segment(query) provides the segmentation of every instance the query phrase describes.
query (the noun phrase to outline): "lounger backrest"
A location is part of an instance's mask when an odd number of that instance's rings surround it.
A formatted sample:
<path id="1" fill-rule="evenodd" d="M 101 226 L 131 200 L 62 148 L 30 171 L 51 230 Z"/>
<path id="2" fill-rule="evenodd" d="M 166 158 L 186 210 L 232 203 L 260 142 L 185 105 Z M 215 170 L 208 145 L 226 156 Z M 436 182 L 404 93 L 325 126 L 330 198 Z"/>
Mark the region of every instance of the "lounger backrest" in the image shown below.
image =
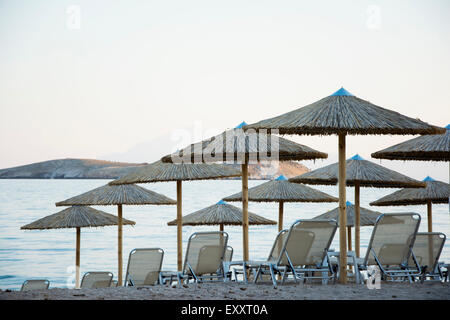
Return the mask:
<path id="1" fill-rule="evenodd" d="M 279 259 L 278 264 L 284 265 L 288 264 L 287 255 L 294 266 L 313 265 L 320 265 L 323 261 L 335 234 L 337 227 L 337 222 L 334 220 L 297 220 L 290 228 L 288 232 L 282 253 L 282 255 Z"/>
<path id="2" fill-rule="evenodd" d="M 365 265 L 372 265 L 376 263 L 373 251 L 382 265 L 405 265 L 407 264 L 420 222 L 420 215 L 413 213 L 393 213 L 391 214 L 382 214 L 377 218 L 368 247 L 365 258 Z"/>
<path id="3" fill-rule="evenodd" d="M 44 279 L 42 280 L 27 280 L 22 284 L 21 291 L 39 290 L 43 290 L 48 289 L 50 281 Z"/>
<path id="4" fill-rule="evenodd" d="M 276 237 L 268 257 L 268 261 L 274 261 L 278 260 L 279 257 L 284 245 L 289 229 L 284 229 L 279 232 Z"/>
<path id="5" fill-rule="evenodd" d="M 437 232 L 424 232 L 422 233 L 417 233 L 413 248 L 413 252 L 419 265 L 422 267 L 427 266 L 427 270 L 432 272 L 435 268 L 437 264 L 441 254 L 446 238 L 445 234 Z M 410 255 L 409 262 L 410 265 L 414 265 L 414 261 Z"/>
<path id="6" fill-rule="evenodd" d="M 233 253 L 233 248 L 231 246 L 227 246 L 226 249 L 224 257 L 224 261 L 232 261 Z"/>
<path id="7" fill-rule="evenodd" d="M 131 285 L 135 286 L 142 285 L 153 285 L 157 283 L 163 260 L 164 253 L 163 249 L 159 248 L 139 248 L 131 251 L 129 256 L 126 276 L 125 279 L 125 285 Z"/>
<path id="8" fill-rule="evenodd" d="M 215 232 L 198 232 L 191 235 L 188 242 L 183 271 L 186 274 L 191 274 L 189 267 L 192 268 L 196 275 L 200 275 L 210 273 L 215 273 L 221 266 L 228 240 L 228 233 L 221 231 L 217 231 Z"/>
<path id="9" fill-rule="evenodd" d="M 101 288 L 110 287 L 111 282 L 114 275 L 110 272 L 88 272 L 84 274 L 84 275 L 81 282 L 80 288 Z"/>

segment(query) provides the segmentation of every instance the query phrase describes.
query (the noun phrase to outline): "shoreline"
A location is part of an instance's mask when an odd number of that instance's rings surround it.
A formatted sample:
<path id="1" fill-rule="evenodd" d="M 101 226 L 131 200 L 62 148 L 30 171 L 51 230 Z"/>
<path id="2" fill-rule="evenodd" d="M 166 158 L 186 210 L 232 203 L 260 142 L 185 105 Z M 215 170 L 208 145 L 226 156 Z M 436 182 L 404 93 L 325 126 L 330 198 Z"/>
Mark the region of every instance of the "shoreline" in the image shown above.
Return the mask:
<path id="1" fill-rule="evenodd" d="M 349 284 L 345 285 L 337 284 L 317 284 L 287 283 L 275 289 L 272 285 L 267 283 L 259 284 L 247 284 L 232 282 L 228 283 L 190 283 L 179 288 L 166 286 L 115 287 L 94 289 L 72 289 L 52 288 L 45 290 L 29 291 L 25 292 L 9 290 L 0 290 L 0 300 L 450 300 L 450 283 L 433 282 L 419 283 L 382 283 L 380 289 L 369 289 L 364 285 Z"/>

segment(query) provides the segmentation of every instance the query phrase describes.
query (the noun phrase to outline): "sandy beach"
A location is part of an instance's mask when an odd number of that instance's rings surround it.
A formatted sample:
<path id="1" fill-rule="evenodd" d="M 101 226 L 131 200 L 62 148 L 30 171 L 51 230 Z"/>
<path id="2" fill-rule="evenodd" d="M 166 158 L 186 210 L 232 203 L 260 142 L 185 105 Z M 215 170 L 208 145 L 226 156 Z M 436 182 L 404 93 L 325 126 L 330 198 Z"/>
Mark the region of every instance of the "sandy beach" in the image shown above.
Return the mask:
<path id="1" fill-rule="evenodd" d="M 426 283 L 422 284 L 416 283 L 411 284 L 405 283 L 382 283 L 380 289 L 369 289 L 365 286 L 350 284 L 345 285 L 335 284 L 326 285 L 316 284 L 300 284 L 288 283 L 275 289 L 269 284 L 245 285 L 241 283 L 206 283 L 200 284 L 192 283 L 179 288 L 175 287 L 161 286 L 135 287 L 121 287 L 97 289 L 62 289 L 56 288 L 45 290 L 24 292 L 7 290 L 0 290 L 0 300 L 450 300 L 450 283 Z"/>

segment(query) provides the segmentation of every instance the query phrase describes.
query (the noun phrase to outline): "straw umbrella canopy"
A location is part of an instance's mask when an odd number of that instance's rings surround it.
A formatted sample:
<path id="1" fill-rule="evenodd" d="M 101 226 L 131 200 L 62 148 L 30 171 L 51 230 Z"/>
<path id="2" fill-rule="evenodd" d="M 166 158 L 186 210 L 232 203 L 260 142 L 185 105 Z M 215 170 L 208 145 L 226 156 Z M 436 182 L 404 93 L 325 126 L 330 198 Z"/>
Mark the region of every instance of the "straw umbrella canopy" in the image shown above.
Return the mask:
<path id="1" fill-rule="evenodd" d="M 194 212 L 183 217 L 182 224 L 191 226 L 206 225 L 220 225 L 220 231 L 224 231 L 224 225 L 242 225 L 242 210 L 221 200 L 216 204 Z M 249 213 L 249 225 L 272 225 L 276 224 L 276 221 L 270 220 L 250 212 Z M 177 220 L 176 219 L 167 223 L 169 226 L 173 226 L 177 224 Z"/>
<path id="2" fill-rule="evenodd" d="M 177 267 L 180 272 L 182 268 L 182 181 L 204 180 L 236 177 L 241 175 L 240 171 L 230 167 L 217 164 L 189 164 L 183 163 L 179 164 L 165 163 L 157 160 L 156 162 L 139 168 L 128 174 L 114 181 L 110 182 L 110 185 L 117 185 L 139 183 L 163 182 L 176 181 L 177 189 Z"/>
<path id="3" fill-rule="evenodd" d="M 255 202 L 279 202 L 278 227 L 279 232 L 283 229 L 283 220 L 284 202 L 338 202 L 338 199 L 332 196 L 320 191 L 301 184 L 289 182 L 285 176 L 281 175 L 279 177 L 271 181 L 263 183 L 248 190 L 248 200 Z M 224 198 L 225 201 L 242 201 L 242 191 Z"/>
<path id="4" fill-rule="evenodd" d="M 443 134 L 437 135 L 430 135 L 417 137 L 376 152 L 371 155 L 373 158 L 394 160 L 407 160 L 430 161 L 445 161 L 449 162 L 449 182 L 450 180 L 450 124 L 445 127 L 447 131 Z M 450 197 L 450 189 L 449 191 L 449 199 Z"/>
<path id="5" fill-rule="evenodd" d="M 356 226 L 356 217 L 357 207 L 350 202 L 348 200 L 346 203 L 346 214 L 347 216 L 346 223 L 348 239 L 348 250 L 350 251 L 352 250 L 351 239 L 351 228 Z M 361 206 L 358 210 L 360 218 L 359 225 L 362 226 L 373 226 L 381 213 L 367 209 Z M 317 216 L 312 219 L 332 219 L 339 220 L 339 207 L 336 208 L 325 213 Z"/>
<path id="6" fill-rule="evenodd" d="M 200 142 L 192 144 L 174 154 L 168 155 L 162 158 L 162 162 L 186 162 L 190 163 L 213 162 L 231 162 L 241 164 L 242 176 L 242 187 L 243 199 L 242 203 L 243 217 L 242 225 L 243 231 L 243 260 L 249 260 L 248 229 L 248 164 L 263 160 L 299 160 L 327 158 L 327 154 L 313 149 L 307 146 L 273 135 L 267 134 L 260 132 L 258 133 L 249 131 L 245 132 L 241 129 L 246 123 L 241 123 L 238 127 L 224 132 L 223 133 Z"/>
<path id="7" fill-rule="evenodd" d="M 408 160 L 431 161 L 445 161 L 450 162 L 450 124 L 445 127 L 446 131 L 445 134 L 420 136 L 403 142 L 371 154 L 372 158 L 396 160 Z"/>
<path id="8" fill-rule="evenodd" d="M 31 223 L 21 227 L 21 229 L 28 230 L 40 230 L 51 229 L 72 228 L 76 228 L 76 288 L 79 288 L 80 284 L 80 244 L 81 228 L 86 227 L 97 227 L 118 225 L 118 217 L 96 209 L 86 206 L 72 206 L 59 212 L 37 220 Z M 134 221 L 123 219 L 122 223 L 125 225 L 135 225 Z"/>
<path id="9" fill-rule="evenodd" d="M 355 251 L 358 258 L 360 254 L 360 187 L 391 188 L 402 188 L 406 187 L 415 188 L 424 188 L 426 184 L 384 167 L 369 161 L 365 160 L 357 154 L 346 161 L 346 186 L 355 186 Z M 320 185 L 335 185 L 338 183 L 339 169 L 339 163 L 336 163 L 323 167 L 290 179 L 288 181 L 300 183 Z"/>
<path id="10" fill-rule="evenodd" d="M 339 229 L 340 249 L 340 283 L 347 283 L 347 275 L 345 270 L 347 266 L 346 241 L 346 221 L 345 168 L 345 141 L 347 135 L 390 134 L 437 134 L 444 133 L 445 129 L 430 125 L 422 121 L 408 117 L 394 111 L 380 107 L 353 95 L 343 88 L 333 94 L 309 105 L 278 116 L 245 126 L 244 129 L 269 130 L 276 130 L 280 134 L 315 135 L 338 135 L 339 167 L 339 189 L 340 225 Z"/>
<path id="11" fill-rule="evenodd" d="M 123 266 L 122 251 L 122 205 L 175 205 L 176 201 L 163 195 L 133 184 L 127 185 L 109 185 L 107 184 L 66 200 L 56 203 L 56 206 L 69 206 L 78 205 L 82 206 L 97 205 L 117 205 L 118 209 L 118 286 L 122 285 Z"/>
<path id="12" fill-rule="evenodd" d="M 416 205 L 427 204 L 427 212 L 428 232 L 432 232 L 432 204 L 447 203 L 449 202 L 448 196 L 448 192 L 450 185 L 441 181 L 437 181 L 428 176 L 422 181 L 426 182 L 426 188 L 417 189 L 409 188 L 402 189 L 390 194 L 370 203 L 373 206 L 399 206 Z"/>

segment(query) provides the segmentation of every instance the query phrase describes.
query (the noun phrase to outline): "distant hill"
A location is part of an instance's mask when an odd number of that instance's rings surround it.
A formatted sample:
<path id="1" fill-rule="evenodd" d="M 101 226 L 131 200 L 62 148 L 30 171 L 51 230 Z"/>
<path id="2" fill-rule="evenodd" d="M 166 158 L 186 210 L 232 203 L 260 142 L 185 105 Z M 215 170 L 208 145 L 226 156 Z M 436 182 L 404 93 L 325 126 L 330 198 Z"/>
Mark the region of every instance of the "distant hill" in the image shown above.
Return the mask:
<path id="1" fill-rule="evenodd" d="M 7 179 L 93 179 L 115 179 L 141 166 L 146 165 L 146 163 L 140 164 L 88 159 L 58 159 L 9 168 L 0 170 L 0 178 Z"/>
<path id="2" fill-rule="evenodd" d="M 148 163 L 133 163 L 86 159 L 57 159 L 4 169 L 0 169 L 0 179 L 116 179 Z M 272 179 L 282 174 L 288 178 L 305 173 L 310 170 L 305 166 L 296 162 L 287 161 L 278 163 L 276 162 L 270 162 L 254 164 L 249 165 L 249 179 Z M 239 165 L 232 165 L 239 169 Z"/>

